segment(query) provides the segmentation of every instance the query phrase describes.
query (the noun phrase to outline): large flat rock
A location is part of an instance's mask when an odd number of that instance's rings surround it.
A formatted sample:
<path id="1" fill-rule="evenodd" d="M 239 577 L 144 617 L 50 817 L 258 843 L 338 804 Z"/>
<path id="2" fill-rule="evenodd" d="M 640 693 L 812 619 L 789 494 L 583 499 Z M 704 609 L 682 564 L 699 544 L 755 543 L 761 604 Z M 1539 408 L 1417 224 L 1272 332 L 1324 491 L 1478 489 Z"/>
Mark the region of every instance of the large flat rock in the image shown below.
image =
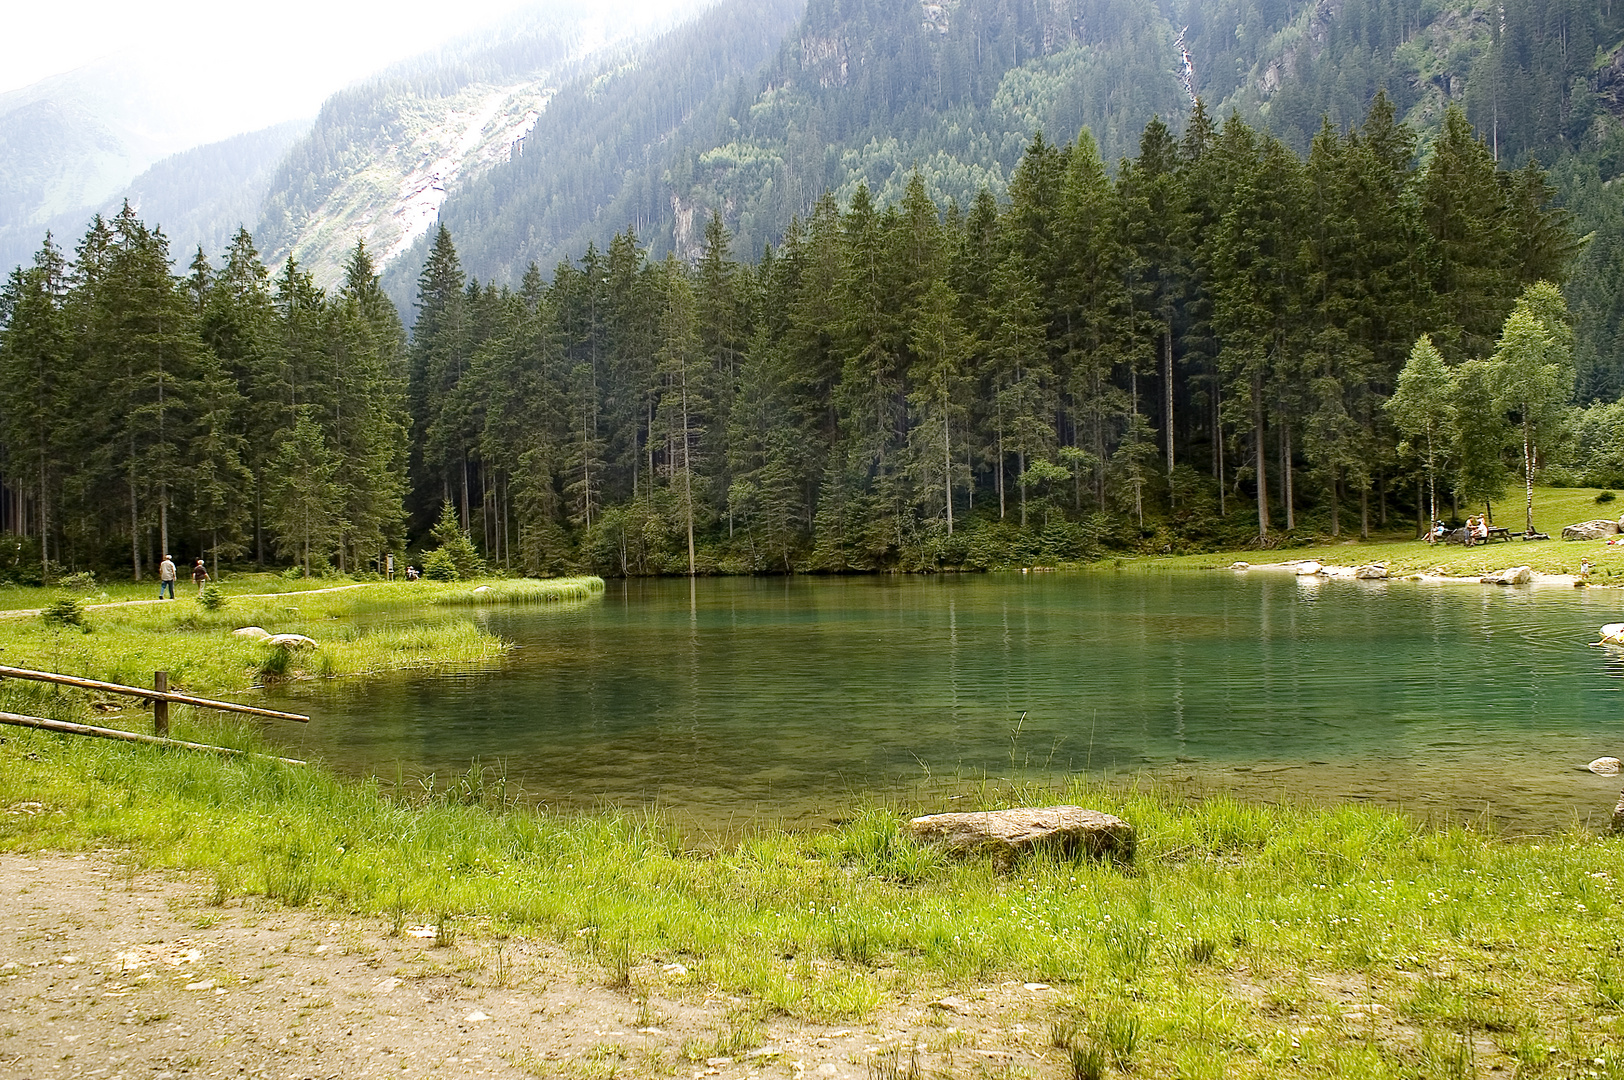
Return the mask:
<path id="1" fill-rule="evenodd" d="M 1595 519 L 1588 521 L 1569 525 L 1562 528 L 1561 537 L 1565 540 L 1592 540 L 1620 534 L 1619 522 L 1605 519 Z"/>
<path id="2" fill-rule="evenodd" d="M 914 837 L 958 855 L 987 854 L 1004 865 L 1014 860 L 1017 855 L 1042 848 L 1069 855 L 1078 853 L 1131 860 L 1136 846 L 1136 832 L 1130 824 L 1115 816 L 1075 806 L 1064 805 L 1042 808 L 1024 808 L 996 811 L 928 815 L 910 820 L 907 828 Z"/>

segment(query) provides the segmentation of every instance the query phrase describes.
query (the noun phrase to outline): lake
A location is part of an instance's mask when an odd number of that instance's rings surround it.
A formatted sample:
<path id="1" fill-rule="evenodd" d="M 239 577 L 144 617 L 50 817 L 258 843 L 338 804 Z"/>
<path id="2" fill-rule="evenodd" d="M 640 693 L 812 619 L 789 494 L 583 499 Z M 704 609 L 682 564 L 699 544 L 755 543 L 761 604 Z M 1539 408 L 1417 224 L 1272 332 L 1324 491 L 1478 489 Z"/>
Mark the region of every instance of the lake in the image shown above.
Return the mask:
<path id="1" fill-rule="evenodd" d="M 1081 772 L 1112 781 L 1142 776 L 1197 792 L 1369 800 L 1433 817 L 1490 814 L 1512 830 L 1606 820 L 1622 782 L 1582 770 L 1593 757 L 1623 754 L 1624 653 L 1589 646 L 1601 624 L 1622 619 L 1620 592 L 1298 579 L 1279 573 L 1094 572 L 923 577 L 783 578 L 611 581 L 603 598 L 576 606 L 496 609 L 478 616 L 519 646 L 500 670 L 293 686 L 274 696 L 309 708 L 315 722 L 298 732 L 276 731 L 290 749 L 327 760 L 343 773 L 444 784 L 478 759 L 545 805 L 658 805 L 682 820 L 720 831 L 758 821 L 812 824 L 876 796 L 947 806 L 966 784 L 1048 781 Z"/>

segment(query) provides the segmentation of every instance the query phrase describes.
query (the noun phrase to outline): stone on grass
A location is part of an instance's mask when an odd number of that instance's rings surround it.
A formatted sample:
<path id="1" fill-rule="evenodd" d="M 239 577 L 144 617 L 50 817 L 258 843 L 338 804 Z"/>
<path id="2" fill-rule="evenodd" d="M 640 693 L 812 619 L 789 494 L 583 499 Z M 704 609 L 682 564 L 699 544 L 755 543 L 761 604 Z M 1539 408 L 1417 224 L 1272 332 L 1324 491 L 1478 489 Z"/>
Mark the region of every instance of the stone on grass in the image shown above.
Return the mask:
<path id="1" fill-rule="evenodd" d="M 1361 580 L 1386 580 L 1390 577 L 1386 563 L 1377 563 L 1356 567 L 1354 574 L 1355 578 Z"/>
<path id="2" fill-rule="evenodd" d="M 1485 575 L 1480 579 L 1482 583 L 1502 585 L 1526 585 L 1532 581 L 1532 572 L 1529 566 L 1518 566 L 1504 569 Z"/>
<path id="3" fill-rule="evenodd" d="M 1595 519 L 1566 526 L 1561 530 L 1561 539 L 1566 540 L 1592 540 L 1620 534 L 1621 530 L 1618 522 L 1607 519 Z"/>
<path id="4" fill-rule="evenodd" d="M 1322 564 L 1316 561 L 1306 561 L 1297 564 L 1295 567 L 1295 573 L 1299 576 L 1313 576 L 1321 574 L 1324 568 Z"/>
<path id="5" fill-rule="evenodd" d="M 276 647 L 291 648 L 317 648 L 317 643 L 314 639 L 298 634 L 276 634 L 265 639 L 266 644 Z"/>
<path id="6" fill-rule="evenodd" d="M 271 636 L 268 631 L 258 626 L 249 626 L 232 630 L 234 636 L 249 638 L 256 640 L 266 640 Z"/>
<path id="7" fill-rule="evenodd" d="M 1588 764 L 1587 769 L 1595 774 L 1608 776 L 1617 775 L 1624 770 L 1624 764 L 1618 757 L 1599 757 Z"/>
<path id="8" fill-rule="evenodd" d="M 1080 852 L 1093 856 L 1131 860 L 1136 846 L 1136 832 L 1130 824 L 1115 816 L 1078 807 L 1065 805 L 1043 808 L 1024 808 L 996 811 L 928 815 L 911 820 L 906 828 L 916 839 L 942 848 L 952 855 L 989 855 L 1002 866 L 1012 863 L 1017 855 L 1044 848 L 1068 855 Z"/>

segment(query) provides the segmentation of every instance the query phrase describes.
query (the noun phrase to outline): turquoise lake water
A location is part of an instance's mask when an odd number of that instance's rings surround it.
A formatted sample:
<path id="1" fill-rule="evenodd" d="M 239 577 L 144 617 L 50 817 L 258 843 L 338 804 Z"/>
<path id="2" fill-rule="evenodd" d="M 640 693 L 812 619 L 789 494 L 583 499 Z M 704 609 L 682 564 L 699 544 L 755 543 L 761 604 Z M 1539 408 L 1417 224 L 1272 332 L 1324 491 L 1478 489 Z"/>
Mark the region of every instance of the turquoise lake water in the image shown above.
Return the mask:
<path id="1" fill-rule="evenodd" d="M 308 706 L 316 721 L 286 744 L 353 774 L 445 781 L 478 760 L 500 770 L 532 800 L 553 805 L 654 805 L 704 827 L 824 821 L 875 795 L 944 806 L 967 783 L 1047 782 L 1081 772 L 1115 781 L 1141 776 L 1196 792 L 1370 800 L 1434 817 L 1490 814 L 1512 830 L 1606 820 L 1622 782 L 1583 771 L 1595 756 L 1624 756 L 1624 652 L 1588 646 L 1601 623 L 1624 620 L 1624 592 L 1306 580 L 1275 573 L 1101 573 L 610 582 L 604 598 L 576 606 L 500 609 L 479 616 L 519 646 L 498 671 L 295 687 L 278 696 Z"/>

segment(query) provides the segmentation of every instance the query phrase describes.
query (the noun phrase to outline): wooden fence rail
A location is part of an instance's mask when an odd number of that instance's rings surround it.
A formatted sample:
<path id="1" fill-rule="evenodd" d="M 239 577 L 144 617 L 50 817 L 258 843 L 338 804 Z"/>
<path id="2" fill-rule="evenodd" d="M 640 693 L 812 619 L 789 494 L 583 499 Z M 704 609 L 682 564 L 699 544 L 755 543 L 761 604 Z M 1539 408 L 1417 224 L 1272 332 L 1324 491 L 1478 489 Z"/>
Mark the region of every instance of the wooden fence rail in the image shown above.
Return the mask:
<path id="1" fill-rule="evenodd" d="M 309 716 L 168 692 L 168 672 L 155 672 L 155 689 L 150 689 L 0 665 L 0 679 L 15 678 L 70 686 L 78 688 L 144 698 L 163 705 L 178 704 L 303 723 L 311 721 Z M 163 727 L 167 729 L 167 707 L 162 710 Z M 155 708 L 155 724 L 158 722 Z"/>
<path id="2" fill-rule="evenodd" d="M 0 712 L 0 724 L 6 724 L 131 742 L 166 745 L 232 755 L 245 753 L 234 749 L 169 739 L 169 705 L 175 704 L 304 723 L 311 721 L 308 716 L 169 692 L 167 671 L 155 672 L 154 689 L 149 689 L 28 669 L 0 665 L 0 679 L 11 678 L 49 683 L 113 694 L 143 698 L 152 701 L 154 734 L 150 735 L 24 715 Z M 289 764 L 306 764 L 296 759 L 275 758 Z"/>
<path id="3" fill-rule="evenodd" d="M 103 738 L 137 743 L 163 745 L 227 755 L 261 757 L 270 755 L 259 755 L 236 749 L 171 739 L 155 735 L 150 735 L 5 712 L 0 712 L 0 724 L 48 730 L 69 734 Z M 273 759 L 286 764 L 303 765 L 308 763 L 297 759 L 274 757 Z"/>

